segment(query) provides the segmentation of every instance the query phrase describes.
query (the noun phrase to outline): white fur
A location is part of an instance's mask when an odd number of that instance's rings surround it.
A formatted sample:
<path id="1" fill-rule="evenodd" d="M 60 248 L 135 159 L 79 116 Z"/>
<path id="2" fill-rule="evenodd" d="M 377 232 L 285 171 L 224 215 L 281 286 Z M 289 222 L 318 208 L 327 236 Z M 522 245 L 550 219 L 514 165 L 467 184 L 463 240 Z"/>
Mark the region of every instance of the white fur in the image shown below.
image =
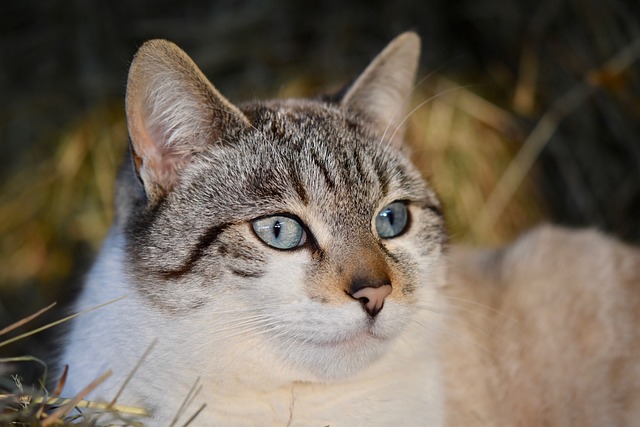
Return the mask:
<path id="1" fill-rule="evenodd" d="M 127 295 L 126 299 L 83 316 L 73 325 L 62 361 L 71 366 L 65 395 L 74 394 L 109 368 L 115 373 L 92 394 L 93 398 L 111 399 L 152 341 L 157 343 L 119 399 L 119 403 L 153 408 L 153 419 L 143 420 L 150 425 L 168 425 L 197 379 L 203 387 L 181 417 L 182 424 L 204 402 L 207 406 L 192 425 L 201 426 L 266 425 L 335 426 L 442 425 L 442 394 L 438 364 L 433 351 L 439 318 L 427 310 L 418 310 L 407 327 L 394 322 L 404 309 L 388 300 L 378 320 L 380 335 L 392 334 L 401 329 L 400 335 L 380 345 L 372 345 L 370 337 L 363 340 L 367 351 L 352 351 L 359 339 L 340 344 L 319 344 L 335 337 L 352 337 L 365 325 L 365 313 L 358 304 L 329 307 L 307 300 L 296 286 L 300 272 L 293 266 L 279 283 L 264 284 L 262 326 L 271 325 L 273 330 L 250 326 L 251 312 L 255 317 L 255 302 L 246 300 L 242 292 L 218 292 L 214 301 L 203 308 L 178 315 L 163 313 L 140 296 L 122 268 L 122 236 L 112 233 L 107 240 L 76 307 L 84 309 Z M 304 321 L 315 327 L 306 332 L 301 327 L 288 336 L 278 329 L 282 324 Z M 425 299 L 434 299 L 432 283 L 423 289 Z M 277 285 L 283 291 L 275 295 L 269 288 Z M 285 358 L 280 351 L 290 345 Z"/>

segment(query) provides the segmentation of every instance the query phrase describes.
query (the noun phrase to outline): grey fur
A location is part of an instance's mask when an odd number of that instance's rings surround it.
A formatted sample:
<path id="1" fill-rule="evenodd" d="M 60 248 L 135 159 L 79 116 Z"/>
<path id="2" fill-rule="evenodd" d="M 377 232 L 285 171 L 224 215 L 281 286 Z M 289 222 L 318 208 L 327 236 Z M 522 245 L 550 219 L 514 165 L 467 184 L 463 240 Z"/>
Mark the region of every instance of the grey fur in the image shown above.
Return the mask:
<path id="1" fill-rule="evenodd" d="M 269 252 L 273 250 L 256 239 L 246 242 L 236 230 L 255 218 L 271 214 L 291 212 L 291 205 L 303 205 L 311 212 L 328 220 L 338 245 L 344 245 L 363 234 L 371 234 L 371 220 L 376 213 L 375 209 L 392 188 L 399 199 L 406 200 L 429 213 L 432 223 L 410 225 L 421 229 L 416 246 L 427 247 L 440 241 L 442 232 L 437 199 L 402 151 L 382 141 L 366 122 L 341 110 L 337 105 L 315 100 L 289 100 L 245 104 L 239 108 L 251 121 L 251 127 L 226 128 L 222 140 L 210 142 L 206 149 L 193 155 L 180 175 L 181 179 L 172 192 L 155 204 L 148 203 L 143 190 L 132 174 L 126 174 L 119 183 L 120 191 L 128 196 L 119 198 L 118 212 L 127 212 L 123 217 L 129 219 L 120 225 L 126 232 L 130 271 L 139 278 L 140 290 L 176 309 L 167 297 L 176 287 L 174 282 L 185 276 L 199 275 L 211 287 L 231 273 L 250 279 L 259 278 L 262 266 L 268 262 Z M 388 259 L 402 269 L 402 254 L 387 253 Z M 207 240 L 212 229 L 220 227 L 214 239 Z M 317 247 L 310 249 L 325 252 L 328 248 Z M 336 257 L 330 257 L 330 262 L 336 262 Z"/>

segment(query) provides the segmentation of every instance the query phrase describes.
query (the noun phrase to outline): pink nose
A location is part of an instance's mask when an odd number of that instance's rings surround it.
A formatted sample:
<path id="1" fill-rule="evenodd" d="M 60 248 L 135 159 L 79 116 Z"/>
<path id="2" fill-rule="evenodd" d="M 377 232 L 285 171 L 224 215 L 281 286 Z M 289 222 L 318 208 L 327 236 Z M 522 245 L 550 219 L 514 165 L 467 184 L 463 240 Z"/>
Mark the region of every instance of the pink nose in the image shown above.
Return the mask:
<path id="1" fill-rule="evenodd" d="M 365 287 L 350 295 L 354 298 L 360 301 L 364 309 L 374 318 L 383 308 L 385 298 L 392 292 L 392 286 L 387 284 L 377 287 Z"/>

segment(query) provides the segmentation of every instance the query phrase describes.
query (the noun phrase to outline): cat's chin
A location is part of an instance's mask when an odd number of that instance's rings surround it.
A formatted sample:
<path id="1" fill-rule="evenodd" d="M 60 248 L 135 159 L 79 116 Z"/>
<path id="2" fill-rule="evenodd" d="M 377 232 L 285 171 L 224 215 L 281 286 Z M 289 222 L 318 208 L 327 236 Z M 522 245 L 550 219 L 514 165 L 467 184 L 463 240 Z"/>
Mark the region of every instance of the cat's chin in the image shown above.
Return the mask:
<path id="1" fill-rule="evenodd" d="M 371 337 L 359 336 L 348 340 L 317 344 L 310 344 L 306 350 L 300 353 L 306 356 L 297 361 L 321 380 L 328 381 L 340 380 L 354 376 L 381 357 L 389 345 L 386 341 L 377 340 Z"/>
<path id="2" fill-rule="evenodd" d="M 385 338 L 374 335 L 371 331 L 363 331 L 357 332 L 350 336 L 326 340 L 311 341 L 310 344 L 321 347 L 332 348 L 340 348 L 346 350 L 351 348 L 356 349 L 362 346 L 371 345 L 371 342 L 384 342 Z"/>
<path id="3" fill-rule="evenodd" d="M 357 327 L 347 333 L 332 336 L 312 337 L 296 345 L 295 351 L 293 346 L 289 346 L 289 360 L 311 372 L 322 380 L 332 381 L 354 376 L 381 357 L 387 350 L 392 342 L 400 332 L 395 328 L 385 328 L 381 324 L 375 323 L 369 325 Z"/>

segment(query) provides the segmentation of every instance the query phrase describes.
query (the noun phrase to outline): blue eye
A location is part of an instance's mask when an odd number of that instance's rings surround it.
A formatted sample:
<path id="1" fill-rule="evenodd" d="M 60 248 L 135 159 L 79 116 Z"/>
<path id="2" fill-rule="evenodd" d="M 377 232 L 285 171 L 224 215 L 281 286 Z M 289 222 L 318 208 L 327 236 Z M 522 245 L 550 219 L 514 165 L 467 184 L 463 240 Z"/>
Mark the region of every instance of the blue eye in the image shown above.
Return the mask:
<path id="1" fill-rule="evenodd" d="M 275 248 L 287 250 L 295 248 L 302 245 L 306 240 L 306 234 L 301 223 L 297 220 L 287 216 L 276 215 L 257 219 L 252 222 L 253 229 L 258 237 L 266 244 Z"/>
<path id="2" fill-rule="evenodd" d="M 377 233 L 381 238 L 390 238 L 398 236 L 406 229 L 408 222 L 408 211 L 405 203 L 401 202 L 393 202 L 382 209 L 377 215 L 375 219 L 375 225 Z"/>

